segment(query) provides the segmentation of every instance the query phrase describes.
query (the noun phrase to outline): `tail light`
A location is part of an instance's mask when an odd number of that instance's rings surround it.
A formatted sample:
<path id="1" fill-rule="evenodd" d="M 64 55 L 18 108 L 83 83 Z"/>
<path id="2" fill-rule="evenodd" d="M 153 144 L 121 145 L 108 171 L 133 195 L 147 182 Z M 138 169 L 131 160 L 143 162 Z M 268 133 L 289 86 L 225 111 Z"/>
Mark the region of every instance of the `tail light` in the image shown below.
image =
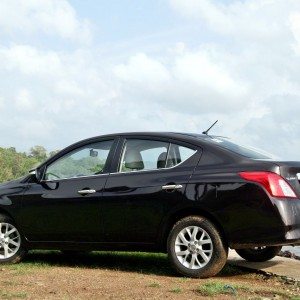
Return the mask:
<path id="1" fill-rule="evenodd" d="M 256 172 L 250 171 L 248 172 L 242 172 L 238 174 L 243 178 L 243 179 L 261 184 L 271 195 L 271 196 L 279 198 L 297 198 L 297 197 L 294 191 L 288 182 L 282 177 L 275 173 L 269 172 Z"/>

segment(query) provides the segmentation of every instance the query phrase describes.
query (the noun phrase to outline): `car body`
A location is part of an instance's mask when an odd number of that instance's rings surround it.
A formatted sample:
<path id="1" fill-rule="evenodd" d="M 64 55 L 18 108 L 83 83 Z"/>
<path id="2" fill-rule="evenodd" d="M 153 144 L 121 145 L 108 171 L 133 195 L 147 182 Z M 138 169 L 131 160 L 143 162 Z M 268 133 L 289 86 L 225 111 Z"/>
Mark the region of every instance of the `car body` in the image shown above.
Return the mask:
<path id="1" fill-rule="evenodd" d="M 0 184 L 0 213 L 10 218 L 19 230 L 25 249 L 96 250 L 135 250 L 166 252 L 170 231 L 177 222 L 189 216 L 200 216 L 208 220 L 218 231 L 225 248 L 239 249 L 300 244 L 300 185 L 297 175 L 300 171 L 300 163 L 275 161 L 264 154 L 238 146 L 221 137 L 197 134 L 148 132 L 105 135 L 85 140 L 66 148 L 39 166 L 34 173 L 20 179 Z M 276 176 L 279 184 L 288 196 L 274 196 L 269 183 L 262 182 L 269 176 Z M 98 168 L 100 172 L 92 171 Z"/>

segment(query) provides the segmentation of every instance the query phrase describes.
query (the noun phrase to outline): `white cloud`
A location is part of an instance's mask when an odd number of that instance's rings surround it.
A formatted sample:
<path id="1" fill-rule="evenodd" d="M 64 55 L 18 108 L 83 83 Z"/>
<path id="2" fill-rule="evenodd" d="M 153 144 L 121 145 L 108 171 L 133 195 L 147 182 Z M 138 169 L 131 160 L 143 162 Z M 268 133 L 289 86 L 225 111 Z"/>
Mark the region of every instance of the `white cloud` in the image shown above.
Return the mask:
<path id="1" fill-rule="evenodd" d="M 24 1 L 20 0 L 2 0 L 0 3 L 0 33 L 9 35 L 20 34 L 30 34 L 41 33 L 54 36 L 56 35 L 62 38 L 85 43 L 90 42 L 92 37 L 90 23 L 86 20 L 79 19 L 73 7 L 65 0 L 28 0 Z"/>
<path id="2" fill-rule="evenodd" d="M 300 2 L 292 0 L 258 0 L 230 1 L 226 3 L 220 1 L 202 0 L 169 0 L 173 9 L 183 16 L 196 19 L 203 22 L 211 29 L 221 34 L 230 35 L 236 38 L 243 39 L 252 39 L 263 42 L 278 37 L 278 35 L 284 35 L 285 28 L 289 24 L 285 24 L 289 11 L 300 7 Z"/>
<path id="3" fill-rule="evenodd" d="M 166 84 L 170 79 L 170 75 L 168 70 L 162 63 L 155 59 L 149 58 L 146 54 L 142 53 L 138 53 L 130 58 L 128 64 L 122 64 L 115 66 L 114 71 L 117 77 L 126 82 L 130 82 L 145 88 L 153 89 L 162 89 L 164 84 Z"/>
<path id="4" fill-rule="evenodd" d="M 34 106 L 33 100 L 31 98 L 30 92 L 26 89 L 21 89 L 17 94 L 15 103 L 17 110 L 25 110 L 32 109 Z"/>
<path id="5" fill-rule="evenodd" d="M 26 45 L 16 45 L 9 47 L 0 47 L 0 65 L 9 70 L 16 70 L 26 75 L 33 75 L 37 74 L 42 75 L 53 75 L 57 74 L 58 75 L 62 68 L 61 62 L 58 53 L 53 51 L 49 51 L 45 52 L 39 51 L 34 47 Z"/>
<path id="6" fill-rule="evenodd" d="M 201 132 L 217 119 L 221 120 L 212 132 L 233 137 L 247 144 L 252 144 L 283 156 L 297 158 L 299 146 L 300 80 L 300 27 L 299 23 L 300 1 L 285 0 L 220 1 L 170 0 L 172 7 L 187 23 L 187 28 L 195 27 L 191 34 L 187 29 L 187 38 L 181 37 L 168 43 L 166 34 L 163 43 L 156 42 L 155 50 L 151 50 L 152 42 L 143 37 L 142 43 L 150 43 L 149 47 L 141 48 L 139 42 L 133 43 L 129 50 L 119 53 L 114 44 L 107 46 L 106 55 L 95 46 L 83 49 L 76 43 L 64 48 L 42 47 L 26 37 L 33 35 L 52 36 L 57 40 L 88 41 L 91 34 L 87 21 L 79 19 L 74 9 L 66 0 L 22 1 L 11 0 L 0 2 L 0 34 L 12 35 L 8 43 L 0 43 L 0 125 L 1 145 L 17 146 L 24 150 L 35 144 L 42 144 L 51 149 L 60 148 L 85 137 L 110 132 L 148 130 Z M 25 37 L 27 42 L 17 40 L 18 35 Z"/>
<path id="7" fill-rule="evenodd" d="M 190 50 L 181 42 L 179 52 L 176 44 L 172 55 L 160 60 L 157 58 L 150 58 L 143 54 L 139 54 L 129 58 L 126 64 L 119 65 L 114 68 L 116 76 L 123 81 L 121 88 L 122 95 L 127 94 L 129 97 L 138 101 L 151 102 L 155 102 L 164 107 L 164 111 L 168 110 L 175 111 L 184 111 L 190 114 L 198 114 L 199 111 L 208 110 L 213 104 L 215 112 L 222 112 L 230 110 L 235 110 L 234 106 L 244 101 L 243 99 L 247 94 L 247 85 L 239 79 L 235 79 L 232 75 L 229 68 L 207 50 L 203 49 L 194 51 Z"/>

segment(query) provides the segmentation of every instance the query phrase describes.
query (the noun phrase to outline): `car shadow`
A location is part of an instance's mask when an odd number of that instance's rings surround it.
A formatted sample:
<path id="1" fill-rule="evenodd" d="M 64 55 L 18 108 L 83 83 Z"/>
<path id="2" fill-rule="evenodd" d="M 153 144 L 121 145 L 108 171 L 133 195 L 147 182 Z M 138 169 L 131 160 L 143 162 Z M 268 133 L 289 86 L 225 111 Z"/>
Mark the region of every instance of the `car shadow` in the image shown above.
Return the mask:
<path id="1" fill-rule="evenodd" d="M 258 269 L 263 269 L 271 267 L 278 265 L 282 263 L 281 261 L 276 260 L 276 258 L 273 259 L 265 262 L 251 262 L 241 259 L 236 259 L 232 261 L 233 264 L 237 266 L 244 267 L 248 267 Z"/>
<path id="2" fill-rule="evenodd" d="M 83 268 L 116 270 L 128 272 L 134 272 L 144 274 L 149 274 L 161 276 L 178 277 L 179 275 L 174 271 L 169 262 L 166 254 L 137 252 L 95 252 L 79 255 L 67 255 L 63 254 L 59 251 L 30 251 L 22 263 L 25 264 L 41 265 L 45 267 L 47 266 L 60 267 L 79 267 Z M 250 273 L 251 271 L 244 270 L 238 267 L 227 264 L 217 276 L 218 277 L 230 277 Z"/>

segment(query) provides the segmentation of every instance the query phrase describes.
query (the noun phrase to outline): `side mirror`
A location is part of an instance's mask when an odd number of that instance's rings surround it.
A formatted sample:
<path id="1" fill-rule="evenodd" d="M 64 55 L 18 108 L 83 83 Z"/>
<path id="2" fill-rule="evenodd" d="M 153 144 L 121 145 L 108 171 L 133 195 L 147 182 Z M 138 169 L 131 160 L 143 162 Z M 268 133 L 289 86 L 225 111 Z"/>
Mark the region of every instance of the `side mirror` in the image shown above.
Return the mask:
<path id="1" fill-rule="evenodd" d="M 39 183 L 42 179 L 42 174 L 43 174 L 42 170 L 37 168 L 38 169 L 33 169 L 29 171 L 29 174 L 34 175 L 35 178 Z"/>

